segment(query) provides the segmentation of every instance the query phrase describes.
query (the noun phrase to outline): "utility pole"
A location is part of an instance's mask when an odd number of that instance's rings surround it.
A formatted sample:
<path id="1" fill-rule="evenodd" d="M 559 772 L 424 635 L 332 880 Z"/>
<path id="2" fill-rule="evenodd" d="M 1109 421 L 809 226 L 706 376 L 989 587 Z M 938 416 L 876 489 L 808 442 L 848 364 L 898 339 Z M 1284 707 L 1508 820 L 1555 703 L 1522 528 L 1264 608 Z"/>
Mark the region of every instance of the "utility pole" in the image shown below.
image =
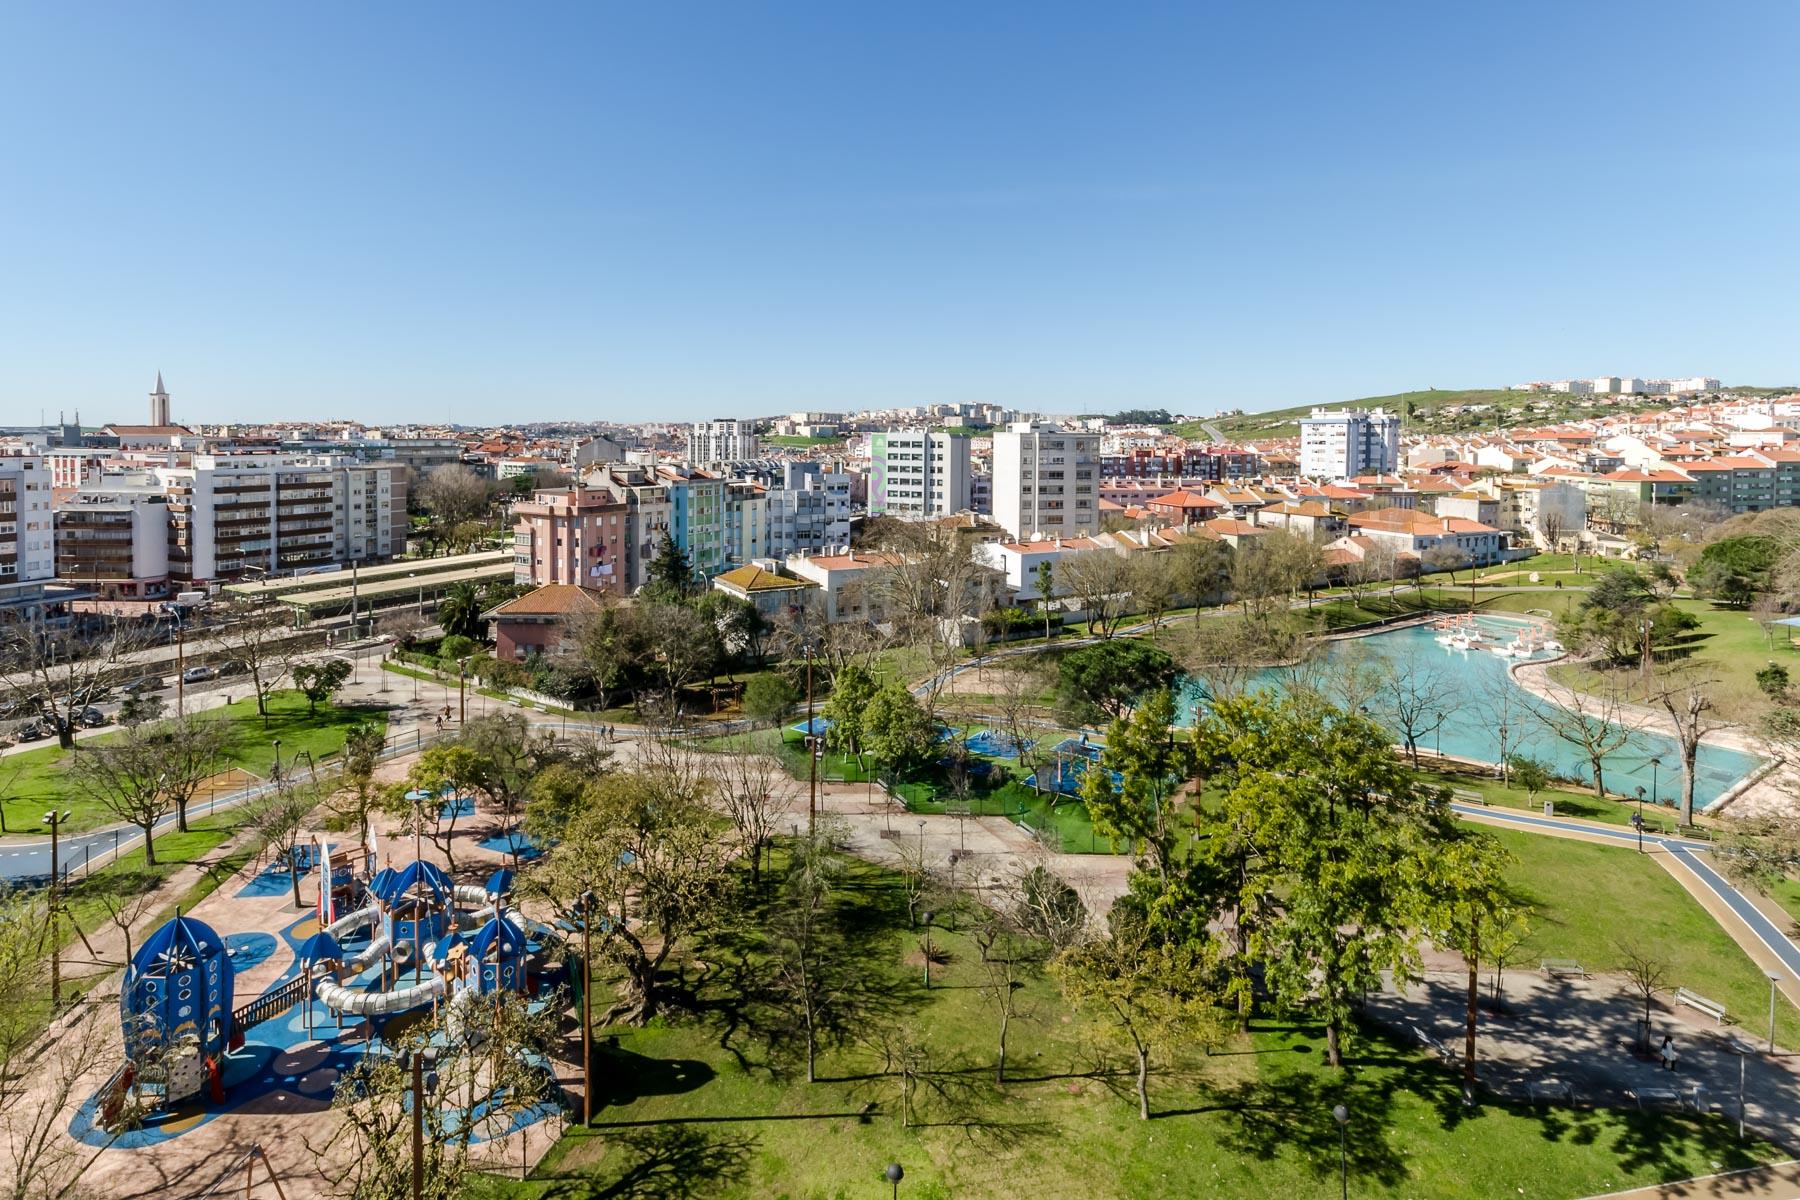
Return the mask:
<path id="1" fill-rule="evenodd" d="M 411 1056 L 412 1078 L 412 1159 L 411 1188 L 412 1200 L 422 1200 L 424 1167 L 423 1156 L 423 1076 L 421 1052 L 415 1050 Z"/>
<path id="2" fill-rule="evenodd" d="M 583 1048 L 584 1124 L 591 1127 L 594 1110 L 594 1088 L 591 1037 L 591 939 L 594 895 L 591 891 L 583 894 L 582 901 L 584 953 L 582 971 L 582 1040 Z"/>
<path id="3" fill-rule="evenodd" d="M 45 814 L 43 821 L 50 826 L 51 838 L 51 873 L 48 893 L 52 975 L 51 986 L 52 1010 L 60 1009 L 60 944 L 57 922 L 60 898 L 59 893 L 59 833 L 61 824 L 67 821 L 72 814 L 68 811 L 58 812 L 53 810 Z"/>
<path id="4" fill-rule="evenodd" d="M 185 688 L 185 620 L 178 612 L 176 616 L 177 654 L 177 717 L 184 716 Z"/>
<path id="5" fill-rule="evenodd" d="M 459 725 L 466 724 L 466 675 L 467 659 L 461 659 L 459 663 Z"/>

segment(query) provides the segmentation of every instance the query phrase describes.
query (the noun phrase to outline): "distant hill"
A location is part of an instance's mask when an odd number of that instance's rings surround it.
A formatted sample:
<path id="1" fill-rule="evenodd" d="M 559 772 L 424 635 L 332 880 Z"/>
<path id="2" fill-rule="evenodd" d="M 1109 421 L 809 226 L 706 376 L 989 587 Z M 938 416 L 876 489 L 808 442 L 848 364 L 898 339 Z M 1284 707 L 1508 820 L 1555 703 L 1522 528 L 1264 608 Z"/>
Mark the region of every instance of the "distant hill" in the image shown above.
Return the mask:
<path id="1" fill-rule="evenodd" d="M 1318 402 L 1321 407 L 1357 409 L 1383 408 L 1402 415 L 1406 432 L 1468 432 L 1556 422 L 1621 411 L 1611 398 L 1499 389 L 1428 389 L 1336 402 Z M 1317 405 L 1311 403 L 1259 413 L 1240 414 L 1208 421 L 1189 421 L 1176 426 L 1170 431 L 1188 438 L 1207 438 L 1209 426 L 1229 440 L 1252 441 L 1298 434 L 1298 422 Z M 1668 405 L 1665 397 L 1638 397 L 1627 406 L 1628 410 L 1651 410 Z M 1785 394 L 1793 389 L 1734 387 L 1725 389 L 1740 394 L 1763 395 Z"/>

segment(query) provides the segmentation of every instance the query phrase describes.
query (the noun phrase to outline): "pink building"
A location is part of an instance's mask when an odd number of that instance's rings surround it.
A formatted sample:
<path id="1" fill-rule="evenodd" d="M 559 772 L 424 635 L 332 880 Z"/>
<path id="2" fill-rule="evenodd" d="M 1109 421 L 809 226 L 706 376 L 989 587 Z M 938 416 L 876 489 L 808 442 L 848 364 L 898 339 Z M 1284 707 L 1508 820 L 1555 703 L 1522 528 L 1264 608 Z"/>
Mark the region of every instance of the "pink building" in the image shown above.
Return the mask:
<path id="1" fill-rule="evenodd" d="M 628 506 L 600 490 L 577 487 L 539 491 L 515 505 L 515 582 L 541 587 L 551 584 L 570 584 L 590 590 L 624 594 Z"/>

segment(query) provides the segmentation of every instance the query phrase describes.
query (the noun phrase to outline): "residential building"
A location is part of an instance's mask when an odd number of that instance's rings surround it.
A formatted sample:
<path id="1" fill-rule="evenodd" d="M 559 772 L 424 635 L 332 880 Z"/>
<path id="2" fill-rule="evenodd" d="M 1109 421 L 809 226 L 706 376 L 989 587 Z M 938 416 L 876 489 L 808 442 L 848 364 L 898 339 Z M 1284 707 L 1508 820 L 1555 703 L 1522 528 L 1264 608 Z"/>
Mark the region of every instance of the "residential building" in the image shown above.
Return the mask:
<path id="1" fill-rule="evenodd" d="M 515 582 L 541 587 L 553 584 L 571 584 L 591 590 L 623 594 L 627 587 L 625 568 L 629 530 L 628 505 L 605 490 L 580 487 L 541 490 L 513 505 Z"/>
<path id="2" fill-rule="evenodd" d="M 970 436 L 927 430 L 895 429 L 870 435 L 871 468 L 868 504 L 870 515 L 886 515 L 905 520 L 919 520 L 951 515 L 971 507 Z"/>
<path id="3" fill-rule="evenodd" d="M 1436 517 L 1415 509 L 1385 508 L 1354 514 L 1347 521 L 1351 536 L 1367 537 L 1390 546 L 1397 552 L 1422 558 L 1434 550 L 1447 548 L 1458 553 L 1462 562 L 1486 565 L 1502 561 L 1506 541 L 1501 531 L 1482 523 L 1455 517 Z"/>
<path id="4" fill-rule="evenodd" d="M 1300 420 L 1300 473 L 1310 478 L 1333 480 L 1349 479 L 1360 475 L 1390 473 L 1400 466 L 1399 440 L 1400 417 L 1378 408 L 1369 410 L 1336 410 L 1314 408 L 1310 417 Z"/>
<path id="5" fill-rule="evenodd" d="M 1084 553 L 1113 552 L 1091 537 L 1069 538 L 1048 538 L 980 543 L 973 548 L 977 560 L 998 572 L 1014 604 L 1041 602 L 1042 598 L 1037 589 L 1037 572 L 1044 563 L 1051 567 L 1052 599 L 1065 597 L 1071 592 L 1057 568 L 1071 556 Z"/>
<path id="6" fill-rule="evenodd" d="M 1151 497 L 1143 501 L 1143 507 L 1154 517 L 1184 527 L 1200 523 L 1227 512 L 1227 505 L 1220 501 L 1185 489 L 1179 489 L 1165 494 Z"/>
<path id="7" fill-rule="evenodd" d="M 1762 511 L 1771 508 L 1800 507 L 1800 452 L 1792 450 L 1755 450 L 1748 453 L 1683 464 L 1682 471 L 1692 480 L 1688 494 L 1693 499 L 1716 505 L 1732 513 Z"/>
<path id="8" fill-rule="evenodd" d="M 1017 421 L 994 435 L 994 520 L 1016 538 L 1088 536 L 1099 531 L 1099 434 L 1068 432 L 1055 425 Z"/>
<path id="9" fill-rule="evenodd" d="M 568 583 L 552 583 L 503 603 L 483 613 L 495 642 L 495 657 L 504 661 L 521 661 L 540 655 L 553 657 L 573 651 L 572 635 L 583 617 L 600 611 L 604 603 L 599 592 Z"/>
<path id="10" fill-rule="evenodd" d="M 785 612 L 797 612 L 816 602 L 821 591 L 821 585 L 815 582 L 784 575 L 758 564 L 747 564 L 714 577 L 711 582 L 714 589 L 753 604 L 764 619 L 771 620 Z"/>
<path id="11" fill-rule="evenodd" d="M 880 623 L 886 619 L 878 588 L 871 587 L 872 575 L 900 561 L 892 554 L 852 551 L 841 554 L 791 556 L 785 563 L 787 571 L 797 578 L 817 585 L 826 622 L 847 622 Z"/>
<path id="12" fill-rule="evenodd" d="M 756 459 L 760 454 L 755 421 L 732 419 L 715 419 L 693 423 L 687 437 L 687 458 L 690 463 L 701 467 Z"/>
<path id="13" fill-rule="evenodd" d="M 817 462 L 785 462 L 779 485 L 770 487 L 765 492 L 767 531 L 761 553 L 778 560 L 799 552 L 821 553 L 850 542 L 852 477 L 845 473 L 824 471 Z"/>
<path id="14" fill-rule="evenodd" d="M 167 491 L 152 469 L 135 468 L 92 475 L 60 500 L 55 512 L 56 578 L 106 599 L 155 599 L 169 595 L 169 508 Z"/>
<path id="15" fill-rule="evenodd" d="M 29 619 L 42 608 L 46 584 L 55 578 L 54 519 L 50 473 L 40 455 L 0 456 L 0 620 Z"/>

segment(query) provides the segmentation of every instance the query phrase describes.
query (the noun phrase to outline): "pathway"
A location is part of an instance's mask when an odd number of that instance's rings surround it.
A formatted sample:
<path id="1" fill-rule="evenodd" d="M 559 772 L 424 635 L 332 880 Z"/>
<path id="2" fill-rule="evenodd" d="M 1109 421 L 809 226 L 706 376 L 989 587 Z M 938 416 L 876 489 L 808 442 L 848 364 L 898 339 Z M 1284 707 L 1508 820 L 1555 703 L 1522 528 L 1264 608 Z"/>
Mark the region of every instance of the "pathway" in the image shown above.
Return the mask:
<path id="1" fill-rule="evenodd" d="M 1800 1200 L 1800 1160 L 1763 1167 L 1713 1175 L 1588 1198 L 1588 1200 Z"/>

